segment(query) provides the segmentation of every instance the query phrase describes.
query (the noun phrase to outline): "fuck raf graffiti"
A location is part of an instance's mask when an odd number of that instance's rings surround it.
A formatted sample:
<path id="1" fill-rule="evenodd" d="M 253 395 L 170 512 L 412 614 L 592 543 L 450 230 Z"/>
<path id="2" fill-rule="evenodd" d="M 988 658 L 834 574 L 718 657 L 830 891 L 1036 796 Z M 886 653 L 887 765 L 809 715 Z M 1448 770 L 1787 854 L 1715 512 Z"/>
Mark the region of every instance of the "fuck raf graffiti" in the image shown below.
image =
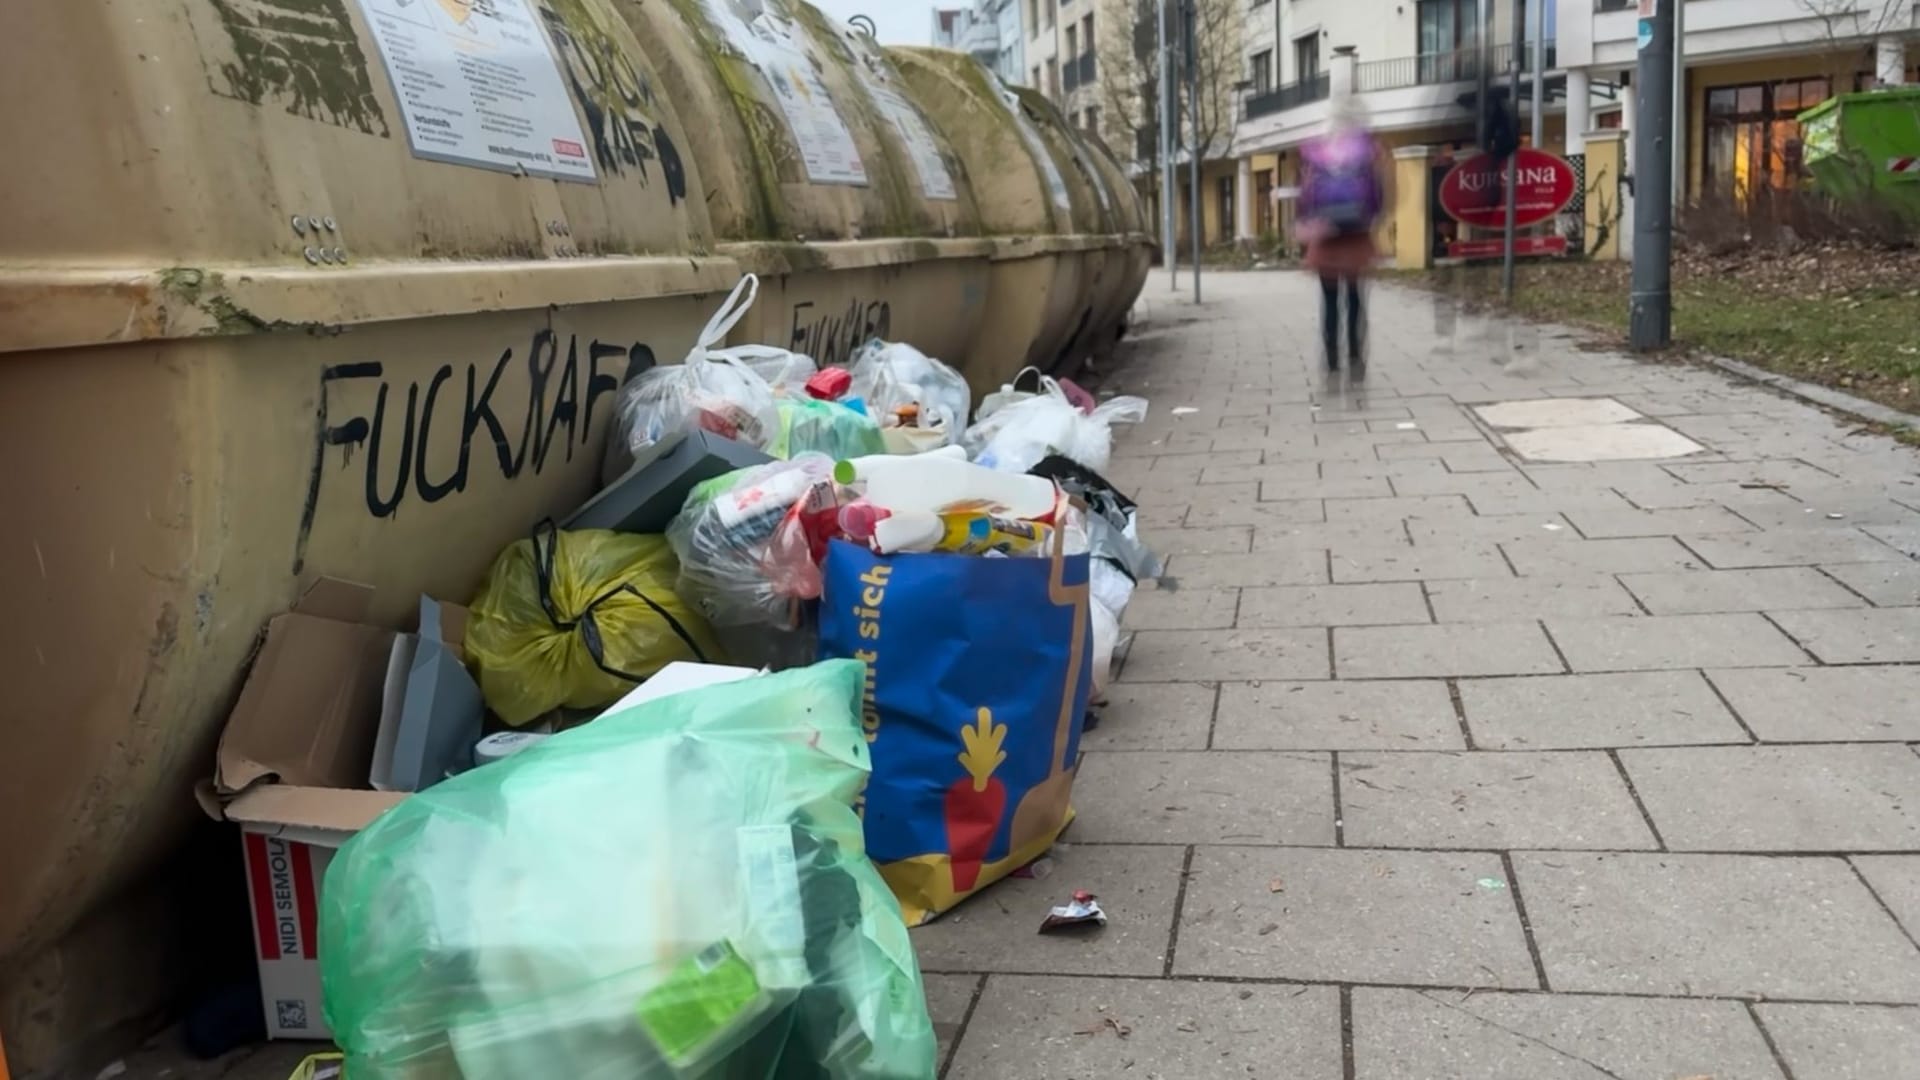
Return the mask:
<path id="1" fill-rule="evenodd" d="M 888 338 L 891 332 L 891 307 L 887 300 L 864 302 L 856 298 L 843 308 L 821 309 L 811 301 L 796 303 L 793 310 L 788 350 L 812 357 L 821 367 L 848 364 L 857 348 L 874 338 Z"/>
<path id="2" fill-rule="evenodd" d="M 381 360 L 366 360 L 323 367 L 320 377 L 314 459 L 294 563 L 299 571 L 319 501 L 322 483 L 338 457 L 342 471 L 360 476 L 365 510 L 380 519 L 396 517 L 410 496 L 430 505 L 466 490 L 476 469 L 495 468 L 503 479 L 539 474 L 554 460 L 570 461 L 592 442 L 594 411 L 628 379 L 654 365 L 653 351 L 641 343 L 611 343 L 569 335 L 564 345 L 550 328 L 536 331 L 524 352 L 508 347 L 494 360 L 441 365 L 423 380 L 396 381 Z M 351 398 L 363 402 L 372 401 L 343 413 L 339 403 L 350 387 L 361 390 Z M 443 451 L 457 432 L 457 449 L 451 456 Z"/>

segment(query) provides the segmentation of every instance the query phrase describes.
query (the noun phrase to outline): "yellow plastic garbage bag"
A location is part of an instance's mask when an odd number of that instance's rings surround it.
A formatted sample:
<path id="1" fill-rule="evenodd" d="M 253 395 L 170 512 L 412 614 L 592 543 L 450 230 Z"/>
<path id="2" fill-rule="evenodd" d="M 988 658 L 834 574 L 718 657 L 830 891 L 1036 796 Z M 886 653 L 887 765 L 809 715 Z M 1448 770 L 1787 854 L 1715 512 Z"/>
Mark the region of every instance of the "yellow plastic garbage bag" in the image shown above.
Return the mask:
<path id="1" fill-rule="evenodd" d="M 671 661 L 711 662 L 720 656 L 707 623 L 673 592 L 679 565 L 665 537 L 596 530 L 561 532 L 548 520 L 527 540 L 510 545 L 497 559 L 472 607 L 466 641 L 487 705 L 508 725 L 522 726 L 558 707 L 589 709 L 609 705 Z"/>

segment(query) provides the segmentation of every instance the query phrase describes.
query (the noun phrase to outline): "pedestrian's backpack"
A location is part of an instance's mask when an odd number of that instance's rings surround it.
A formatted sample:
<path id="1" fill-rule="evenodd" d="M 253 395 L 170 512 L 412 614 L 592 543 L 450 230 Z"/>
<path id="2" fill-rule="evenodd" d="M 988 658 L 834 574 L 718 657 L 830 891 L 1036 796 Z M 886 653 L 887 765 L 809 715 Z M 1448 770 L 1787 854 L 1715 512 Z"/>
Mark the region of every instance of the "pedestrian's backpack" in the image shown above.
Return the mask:
<path id="1" fill-rule="evenodd" d="M 1381 208 L 1382 198 L 1376 173 L 1372 139 L 1358 131 L 1327 136 L 1308 150 L 1306 188 L 1303 194 L 1307 212 L 1331 226 L 1339 234 L 1370 232 Z"/>

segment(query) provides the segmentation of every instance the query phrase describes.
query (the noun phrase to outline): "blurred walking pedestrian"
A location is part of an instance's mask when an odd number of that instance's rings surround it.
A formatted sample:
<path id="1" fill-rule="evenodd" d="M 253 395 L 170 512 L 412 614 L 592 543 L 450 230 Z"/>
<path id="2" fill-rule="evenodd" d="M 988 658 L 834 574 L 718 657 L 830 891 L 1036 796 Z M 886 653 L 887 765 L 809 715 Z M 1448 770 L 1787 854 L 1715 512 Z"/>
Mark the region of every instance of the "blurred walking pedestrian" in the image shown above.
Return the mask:
<path id="1" fill-rule="evenodd" d="M 1381 149 L 1368 128 L 1364 109 L 1350 93 L 1332 101 L 1327 131 L 1302 147 L 1303 182 L 1300 197 L 1298 234 L 1307 247 L 1306 265 L 1319 275 L 1322 289 L 1322 332 L 1327 370 L 1339 371 L 1340 361 L 1342 291 L 1345 302 L 1347 356 L 1357 371 L 1365 367 L 1366 316 L 1362 280 L 1376 261 L 1374 232 L 1388 201 L 1387 171 L 1381 158 Z"/>

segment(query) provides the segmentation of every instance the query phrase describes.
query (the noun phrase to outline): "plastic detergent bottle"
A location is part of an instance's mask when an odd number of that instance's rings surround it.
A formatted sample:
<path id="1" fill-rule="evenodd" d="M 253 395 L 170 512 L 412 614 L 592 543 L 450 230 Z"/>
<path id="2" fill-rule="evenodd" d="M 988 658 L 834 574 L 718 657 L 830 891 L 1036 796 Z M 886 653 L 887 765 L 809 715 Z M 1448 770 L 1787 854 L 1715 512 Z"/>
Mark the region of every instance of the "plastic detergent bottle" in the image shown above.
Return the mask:
<path id="1" fill-rule="evenodd" d="M 836 463 L 834 479 L 845 486 L 858 481 L 867 482 L 883 471 L 906 467 L 919 460 L 941 458 L 962 462 L 967 461 L 966 451 L 959 445 L 944 447 L 913 455 L 877 454 L 842 460 Z"/>
<path id="2" fill-rule="evenodd" d="M 937 451 L 907 457 L 862 458 L 837 464 L 836 479 L 843 484 L 864 482 L 866 500 L 897 515 L 917 511 L 935 514 L 949 510 L 972 509 L 1014 519 L 1045 519 L 1055 510 L 1056 490 L 1052 481 L 1040 477 L 994 471 Z"/>
<path id="3" fill-rule="evenodd" d="M 939 514 L 910 511 L 892 515 L 875 523 L 872 544 L 880 554 L 934 551 L 973 555 L 995 552 L 1005 555 L 1021 555 L 1039 553 L 1051 542 L 1054 527 L 1046 524 L 1003 518 L 975 511 L 964 511 Z"/>

